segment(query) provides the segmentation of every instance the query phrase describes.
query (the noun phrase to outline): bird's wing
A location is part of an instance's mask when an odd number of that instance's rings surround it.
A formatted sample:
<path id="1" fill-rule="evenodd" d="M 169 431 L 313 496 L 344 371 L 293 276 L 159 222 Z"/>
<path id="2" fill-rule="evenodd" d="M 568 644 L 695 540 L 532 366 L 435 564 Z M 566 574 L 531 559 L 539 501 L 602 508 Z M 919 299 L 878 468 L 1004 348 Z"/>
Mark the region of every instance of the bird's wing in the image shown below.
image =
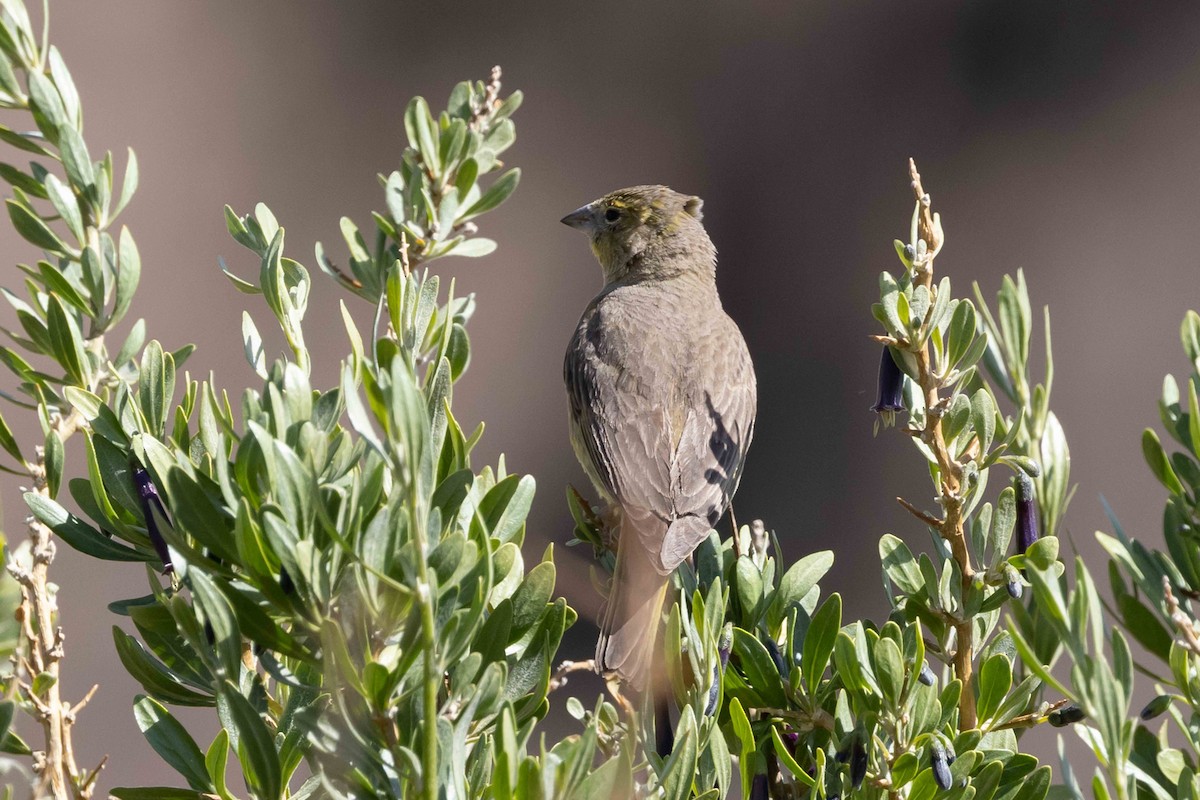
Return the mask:
<path id="1" fill-rule="evenodd" d="M 620 338 L 600 328 L 589 308 L 568 349 L 563 367 L 569 401 L 572 439 L 577 455 L 597 487 L 626 509 L 657 518 L 665 525 L 671 518 L 673 509 L 670 465 L 673 448 L 667 405 L 659 395 L 662 385 L 647 371 L 644 354 L 625 348 Z"/>
<path id="2" fill-rule="evenodd" d="M 746 454 L 752 438 L 756 411 L 756 386 L 752 363 L 739 331 L 730 320 L 724 334 L 702 344 L 696 360 L 698 380 L 671 468 L 672 492 L 675 516 L 681 518 L 692 516 L 704 521 L 704 525 L 672 526 L 662 546 L 661 558 L 664 566 L 674 567 L 690 554 L 724 512 L 737 488 Z"/>

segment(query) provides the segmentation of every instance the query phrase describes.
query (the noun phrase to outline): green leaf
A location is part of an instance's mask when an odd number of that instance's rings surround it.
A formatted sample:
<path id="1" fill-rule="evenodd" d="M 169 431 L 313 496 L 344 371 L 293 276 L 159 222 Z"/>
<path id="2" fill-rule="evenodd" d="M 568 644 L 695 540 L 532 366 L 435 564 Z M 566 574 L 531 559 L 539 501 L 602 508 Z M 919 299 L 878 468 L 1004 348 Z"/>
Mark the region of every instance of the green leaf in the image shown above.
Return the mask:
<path id="1" fill-rule="evenodd" d="M 0 415 L 0 447 L 18 461 L 18 463 L 24 465 L 24 460 L 14 436 L 6 421 Z"/>
<path id="2" fill-rule="evenodd" d="M 117 203 L 111 215 L 112 219 L 120 214 L 130 201 L 138 186 L 139 180 L 139 172 L 136 154 L 132 148 L 128 148 L 127 165 L 120 195 Z"/>
<path id="3" fill-rule="evenodd" d="M 733 653 L 752 688 L 765 704 L 774 707 L 782 707 L 787 703 L 782 679 L 766 647 L 752 634 L 740 628 L 734 627 Z"/>
<path id="4" fill-rule="evenodd" d="M 924 590 L 925 582 L 920 569 L 910 549 L 902 540 L 892 534 L 886 534 L 880 539 L 879 552 L 884 571 L 894 584 L 907 595 L 920 595 Z"/>
<path id="5" fill-rule="evenodd" d="M 56 498 L 61 482 L 65 456 L 65 450 L 61 439 L 55 430 L 51 429 L 46 435 L 44 449 L 45 474 L 48 494 L 51 499 Z"/>
<path id="6" fill-rule="evenodd" d="M 1036 542 L 1026 551 L 1025 558 L 1029 563 L 1042 570 L 1048 570 L 1058 561 L 1059 541 L 1057 537 L 1043 537 Z"/>
<path id="7" fill-rule="evenodd" d="M 212 697 L 198 693 L 186 687 L 170 673 L 161 663 L 149 656 L 139 642 L 115 625 L 112 629 L 118 656 L 127 672 L 153 696 L 163 701 L 177 705 L 194 706 L 213 706 L 215 701 Z"/>
<path id="8" fill-rule="evenodd" d="M 282 782 L 279 758 L 273 742 L 273 738 L 259 714 L 233 683 L 226 681 L 219 696 L 222 707 L 232 721 L 238 736 L 238 753 L 247 786 L 258 800 L 279 800 L 282 790 Z"/>
<path id="9" fill-rule="evenodd" d="M 998 652 L 986 659 L 980 669 L 978 680 L 979 697 L 977 702 L 978 718 L 985 721 L 991 719 L 1000 707 L 1011 686 L 1012 676 L 1012 665 L 1007 656 Z"/>
<path id="10" fill-rule="evenodd" d="M 499 177 L 468 210 L 459 217 L 459 223 L 471 219 L 497 207 L 507 199 L 515 190 L 520 180 L 521 172 L 519 168 L 513 168 Z"/>
<path id="11" fill-rule="evenodd" d="M 52 354 L 77 386 L 89 386 L 90 371 L 82 334 L 72 315 L 68 314 L 60 299 L 54 294 L 49 296 L 47 310 L 47 329 L 53 350 Z"/>
<path id="12" fill-rule="evenodd" d="M 159 435 L 163 432 L 169 405 L 173 395 L 175 378 L 173 362 L 166 356 L 160 343 L 152 339 L 143 352 L 138 384 L 138 394 L 140 406 L 152 434 Z"/>
<path id="13" fill-rule="evenodd" d="M 205 755 L 205 767 L 216 793 L 224 800 L 232 800 L 232 796 L 228 791 L 226 784 L 226 771 L 229 748 L 229 735 L 222 727 L 218 732 Z"/>
<path id="14" fill-rule="evenodd" d="M 454 247 L 446 254 L 455 256 L 476 258 L 485 256 L 490 254 L 497 249 L 497 244 L 494 240 L 480 237 L 465 240 Z"/>
<path id="15" fill-rule="evenodd" d="M 215 791 L 206 767 L 204 755 L 183 725 L 160 703 L 144 695 L 139 695 L 135 698 L 134 713 L 138 726 L 152 747 L 163 760 L 183 776 L 192 788 L 202 791 Z"/>
<path id="16" fill-rule="evenodd" d="M 776 603 L 781 616 L 786 613 L 794 605 L 798 605 L 834 564 L 834 555 L 832 551 L 827 550 L 813 553 L 794 563 L 781 578 L 774 602 Z"/>
<path id="17" fill-rule="evenodd" d="M 479 504 L 478 513 L 488 533 L 503 543 L 514 539 L 524 528 L 525 521 L 532 503 L 536 485 L 532 476 L 524 476 L 510 475 L 490 489 Z"/>
<path id="18" fill-rule="evenodd" d="M 77 200 L 71 189 L 67 186 L 53 173 L 47 173 L 44 183 L 44 190 L 47 197 L 51 202 L 77 241 L 83 241 L 85 237 L 82 217 Z"/>
<path id="19" fill-rule="evenodd" d="M 58 144 L 60 128 L 68 123 L 61 98 L 50 79 L 40 70 L 33 69 L 26 72 L 32 110 L 39 127 L 48 140 Z"/>
<path id="20" fill-rule="evenodd" d="M 1152 472 L 1168 491 L 1175 495 L 1184 495 L 1184 488 L 1175 473 L 1156 433 L 1152 429 L 1148 428 L 1143 431 L 1142 443 L 1143 454 Z"/>
<path id="21" fill-rule="evenodd" d="M 124 317 L 131 305 L 135 293 L 140 281 L 141 262 L 136 243 L 126 227 L 122 226 L 119 237 L 118 252 L 118 265 L 113 313 L 107 327 L 115 325 Z"/>
<path id="22" fill-rule="evenodd" d="M 120 544 L 105 536 L 74 515 L 50 498 L 28 491 L 24 496 L 25 501 L 37 519 L 48 526 L 67 544 L 83 553 L 103 560 L 148 562 L 157 560 L 155 556 L 138 551 Z"/>
<path id="23" fill-rule="evenodd" d="M 874 645 L 874 656 L 875 670 L 882 694 L 886 702 L 897 704 L 903 690 L 905 674 L 903 656 L 897 643 L 889 637 L 881 637 Z"/>
<path id="24" fill-rule="evenodd" d="M 996 412 L 994 402 L 986 389 L 980 389 L 971 397 L 971 422 L 979 439 L 981 454 L 987 455 L 994 437 L 996 422 Z"/>
<path id="25" fill-rule="evenodd" d="M 683 711 L 677 728 L 674 747 L 670 756 L 663 769 L 661 784 L 664 800 L 687 800 L 692 794 L 692 786 L 696 771 L 698 750 L 697 735 L 694 713 L 691 706 L 686 706 Z"/>
<path id="26" fill-rule="evenodd" d="M 59 148 L 62 162 L 68 178 L 73 185 L 82 190 L 94 190 L 96 180 L 95 169 L 85 144 L 79 131 L 73 127 L 65 127 L 60 132 Z"/>
<path id="27" fill-rule="evenodd" d="M 832 655 L 838 632 L 841 627 L 842 602 L 839 594 L 833 593 L 822 605 L 813 616 L 804 637 L 801 658 L 802 672 L 806 687 L 810 695 L 814 695 Z"/>
<path id="28" fill-rule="evenodd" d="M 744 555 L 738 557 L 735 563 L 734 588 L 745 627 L 752 628 L 756 625 L 763 595 L 763 581 L 762 574 L 749 557 Z"/>
<path id="29" fill-rule="evenodd" d="M 528 573 L 518 590 L 512 596 L 513 610 L 512 635 L 519 635 L 527 630 L 542 617 L 553 594 L 556 577 L 556 570 L 553 562 L 548 560 L 539 564 Z"/>

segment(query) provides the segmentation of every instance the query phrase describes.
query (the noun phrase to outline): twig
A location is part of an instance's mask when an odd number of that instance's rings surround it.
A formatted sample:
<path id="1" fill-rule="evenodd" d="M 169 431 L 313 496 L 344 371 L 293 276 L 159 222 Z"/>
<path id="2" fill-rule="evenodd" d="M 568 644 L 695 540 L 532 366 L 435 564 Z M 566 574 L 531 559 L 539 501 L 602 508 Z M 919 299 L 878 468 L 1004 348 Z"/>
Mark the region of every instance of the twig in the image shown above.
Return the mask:
<path id="1" fill-rule="evenodd" d="M 943 520 L 937 518 L 919 509 L 908 501 L 901 497 L 896 498 L 898 503 L 916 517 L 931 527 L 940 530 Z"/>
<path id="2" fill-rule="evenodd" d="M 953 557 L 960 569 L 964 591 L 969 587 L 974 573 L 965 536 L 961 492 L 962 467 L 953 457 L 943 436 L 941 415 L 927 412 L 925 427 L 920 433 L 922 439 L 934 453 L 939 468 L 940 502 L 945 516 L 935 526 L 940 534 L 950 545 Z M 939 221 L 932 215 L 930 198 L 924 189 L 914 160 L 910 159 L 909 168 L 913 195 L 919 206 L 918 221 L 918 236 L 925 242 L 926 250 L 914 267 L 917 278 L 934 297 L 937 293 L 933 280 L 934 259 L 944 242 Z M 963 684 L 959 707 L 959 730 L 969 730 L 977 726 L 973 673 L 973 621 L 967 619 L 955 625 L 956 639 L 954 658 L 955 675 Z M 926 409 L 938 408 L 940 382 L 933 372 L 928 342 L 915 354 L 918 370 L 917 382 L 923 391 Z"/>
<path id="3" fill-rule="evenodd" d="M 45 750 L 35 753 L 34 768 L 37 778 L 35 797 L 59 800 L 89 800 L 93 794 L 97 777 L 107 761 L 107 756 L 92 770 L 84 775 L 75 761 L 71 731 L 78 713 L 90 701 L 98 687 L 94 685 L 79 703 L 72 705 L 61 697 L 60 665 L 64 657 L 65 632 L 56 622 L 58 608 L 48 572 L 57 550 L 51 529 L 32 516 L 28 521 L 30 562 L 27 566 L 11 559 L 6 568 L 20 585 L 22 597 L 18 613 L 22 626 L 25 652 L 17 663 L 29 679 L 19 678 L 23 694 L 35 708 L 44 733 Z M 64 443 L 84 425 L 84 419 L 76 408 L 65 417 L 57 414 L 50 419 L 52 430 Z M 35 461 L 27 465 L 34 493 L 49 497 L 44 450 L 38 447 Z M 52 678 L 39 697 L 32 689 L 32 678 L 43 673 Z M 86 345 L 91 352 L 103 351 L 103 335 L 90 339 Z M 91 382 L 90 390 L 96 391 L 107 377 L 102 370 Z"/>
<path id="4" fill-rule="evenodd" d="M 574 672 L 595 672 L 595 661 L 592 659 L 584 661 L 575 661 L 565 660 L 561 663 L 549 682 L 548 692 L 552 692 L 565 685 L 568 681 L 567 675 Z"/>
<path id="5" fill-rule="evenodd" d="M 1033 727 L 1046 721 L 1049 713 L 1066 705 L 1071 701 L 1067 699 L 1061 699 L 1036 712 L 1026 714 L 1013 718 L 1007 722 L 992 729 L 993 731 L 1012 729 Z"/>
<path id="6" fill-rule="evenodd" d="M 754 707 L 746 709 L 747 713 L 755 713 L 769 717 L 776 717 L 788 720 L 793 726 L 804 732 L 819 728 L 828 731 L 833 731 L 835 727 L 835 720 L 829 713 L 819 708 L 810 713 L 789 709 L 784 709 L 772 707 Z"/>
<path id="7" fill-rule="evenodd" d="M 1173 593 L 1169 579 L 1164 575 L 1162 580 L 1164 593 L 1164 597 L 1169 617 L 1179 633 L 1185 645 L 1196 655 L 1200 655 L 1200 642 L 1194 624 L 1187 614 L 1183 612 Z"/>

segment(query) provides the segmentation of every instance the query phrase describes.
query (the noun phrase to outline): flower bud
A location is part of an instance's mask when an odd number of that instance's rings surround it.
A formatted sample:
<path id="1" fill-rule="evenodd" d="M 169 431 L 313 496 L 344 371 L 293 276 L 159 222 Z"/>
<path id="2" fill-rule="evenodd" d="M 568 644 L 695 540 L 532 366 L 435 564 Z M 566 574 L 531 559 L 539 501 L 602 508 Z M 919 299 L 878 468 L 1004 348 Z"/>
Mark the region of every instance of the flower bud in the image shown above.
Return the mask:
<path id="1" fill-rule="evenodd" d="M 1020 599 L 1023 594 L 1023 587 L 1017 570 L 1011 566 L 1006 565 L 1004 571 L 1007 593 L 1014 599 Z"/>
<path id="2" fill-rule="evenodd" d="M 927 663 L 922 663 L 922 667 L 918 676 L 918 680 L 923 684 L 927 686 L 934 686 L 936 682 L 936 676 Z"/>
<path id="3" fill-rule="evenodd" d="M 713 678 L 710 688 L 708 703 L 705 710 L 705 716 L 711 716 L 716 712 L 724 671 L 727 666 L 732 646 L 732 624 L 726 624 L 722 631 L 718 644 L 719 664 L 714 665 Z"/>
<path id="4" fill-rule="evenodd" d="M 878 397 L 877 402 L 871 409 L 879 414 L 885 427 L 889 427 L 895 423 L 896 413 L 904 410 L 903 398 L 904 375 L 894 360 L 889 347 L 885 346 L 882 352 L 878 377 Z"/>
<path id="5" fill-rule="evenodd" d="M 941 742 L 935 738 L 931 744 L 931 764 L 935 781 L 942 790 L 948 790 L 952 784 L 952 777 L 945 748 Z"/>
<path id="6" fill-rule="evenodd" d="M 1083 710 L 1078 705 L 1068 705 L 1051 712 L 1048 716 L 1048 722 L 1054 727 L 1065 727 L 1076 722 L 1083 720 L 1086 716 Z"/>
<path id="7" fill-rule="evenodd" d="M 168 520 L 165 509 L 159 497 L 157 489 L 146 470 L 140 464 L 132 463 L 132 475 L 141 505 L 148 535 L 163 566 L 164 575 L 174 571 L 168 547 L 159 529 L 155 514 L 161 516 L 164 520 Z"/>
<path id="8" fill-rule="evenodd" d="M 850 775 L 852 787 L 856 789 L 860 787 L 866 776 L 868 765 L 868 755 L 865 747 L 861 739 L 857 735 L 851 748 L 850 759 Z"/>
<path id="9" fill-rule="evenodd" d="M 1150 701 L 1142 710 L 1139 715 L 1142 720 L 1148 721 L 1160 715 L 1166 711 L 1170 705 L 1171 699 L 1170 695 L 1159 695 Z"/>
<path id="10" fill-rule="evenodd" d="M 769 785 L 767 776 L 764 774 L 756 774 L 753 778 L 749 796 L 749 800 L 769 800 Z"/>
<path id="11" fill-rule="evenodd" d="M 1023 472 L 1019 472 L 1014 480 L 1016 492 L 1016 512 L 1017 518 L 1016 527 L 1018 552 L 1023 555 L 1039 538 L 1039 531 L 1038 512 L 1035 501 L 1033 481 Z"/>
<path id="12" fill-rule="evenodd" d="M 294 593 L 295 589 L 294 583 L 286 568 L 281 565 L 280 569 L 279 586 L 282 592 L 286 595 L 290 595 Z"/>
<path id="13" fill-rule="evenodd" d="M 720 692 L 720 688 L 722 677 L 722 672 L 719 666 L 714 665 L 712 681 L 710 688 L 708 702 L 705 711 L 705 716 L 712 716 L 716 711 Z"/>
<path id="14" fill-rule="evenodd" d="M 769 636 L 764 635 L 763 642 L 778 673 L 786 681 L 788 674 L 788 668 L 782 653 L 777 643 Z"/>
<path id="15" fill-rule="evenodd" d="M 672 753 L 674 745 L 674 734 L 671 722 L 668 698 L 664 695 L 655 698 L 655 719 L 656 751 L 659 756 L 666 758 Z"/>
<path id="16" fill-rule="evenodd" d="M 726 623 L 723 629 L 718 642 L 718 649 L 720 660 L 721 670 L 724 671 L 728 664 L 729 659 L 732 647 L 733 633 L 733 627 L 731 623 Z"/>

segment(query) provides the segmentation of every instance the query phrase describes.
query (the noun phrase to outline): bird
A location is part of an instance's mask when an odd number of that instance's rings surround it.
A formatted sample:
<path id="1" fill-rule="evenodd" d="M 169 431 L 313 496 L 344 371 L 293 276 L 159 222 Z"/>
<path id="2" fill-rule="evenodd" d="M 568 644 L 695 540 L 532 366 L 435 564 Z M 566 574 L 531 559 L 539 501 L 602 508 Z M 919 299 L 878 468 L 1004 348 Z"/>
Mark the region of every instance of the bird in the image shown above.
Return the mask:
<path id="1" fill-rule="evenodd" d="M 571 440 L 577 459 L 616 519 L 616 561 L 594 658 L 597 673 L 616 677 L 639 692 L 646 690 L 651 677 L 654 648 L 672 573 L 708 535 L 728 507 L 740 480 L 755 424 L 757 392 L 753 363 L 740 329 L 724 310 L 716 286 L 716 249 L 702 223 L 702 199 L 659 185 L 642 185 L 615 191 L 568 214 L 560 221 L 585 233 L 603 272 L 604 288 L 586 307 L 571 337 L 564 362 Z"/>

